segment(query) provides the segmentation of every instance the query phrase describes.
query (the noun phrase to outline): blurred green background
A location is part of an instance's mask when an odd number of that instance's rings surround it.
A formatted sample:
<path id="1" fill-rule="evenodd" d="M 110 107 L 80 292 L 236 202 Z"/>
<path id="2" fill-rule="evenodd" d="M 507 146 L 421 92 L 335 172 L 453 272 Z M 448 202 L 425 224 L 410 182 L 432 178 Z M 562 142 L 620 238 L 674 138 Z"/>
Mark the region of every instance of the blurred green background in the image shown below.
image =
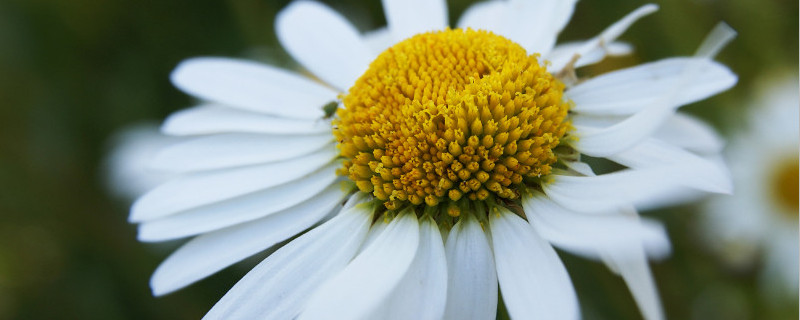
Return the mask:
<path id="1" fill-rule="evenodd" d="M 191 99 L 171 86 L 167 75 L 183 58 L 206 55 L 243 57 L 296 67 L 276 42 L 272 26 L 276 12 L 289 1 L 245 0 L 212 1 L 208 0 L 136 1 L 100 0 L 0 0 L 0 319 L 198 319 L 256 262 L 251 259 L 179 292 L 160 298 L 151 297 L 148 286 L 149 274 L 179 243 L 154 245 L 136 242 L 135 227 L 127 223 L 127 200 L 111 197 L 104 186 L 103 159 L 110 149 L 109 137 L 126 125 L 147 120 L 158 121 L 171 112 L 190 105 Z M 586 71 L 590 74 L 676 55 L 691 55 L 716 22 L 725 21 L 740 33 L 737 39 L 717 57 L 740 76 L 735 89 L 683 109 L 713 123 L 723 134 L 729 134 L 742 122 L 744 109 L 753 92 L 755 78 L 784 70 L 796 74 L 798 66 L 798 2 L 794 0 L 677 0 L 660 3 L 661 11 L 640 21 L 621 38 L 635 45 L 636 55 L 612 60 Z M 758 267 L 732 271 L 701 246 L 692 231 L 698 207 L 684 206 L 651 213 L 666 223 L 674 245 L 674 256 L 652 266 L 669 319 L 797 319 L 797 300 L 769 301 L 756 291 Z M 585 319 L 638 319 L 638 312 L 621 279 L 609 273 L 603 265 L 562 253 L 579 295 Z M 579 1 L 573 20 L 561 36 L 561 41 L 589 38 L 643 2 L 625 0 Z M 385 25 L 380 1 L 326 1 L 365 31 Z M 471 1 L 448 1 L 452 24 Z"/>

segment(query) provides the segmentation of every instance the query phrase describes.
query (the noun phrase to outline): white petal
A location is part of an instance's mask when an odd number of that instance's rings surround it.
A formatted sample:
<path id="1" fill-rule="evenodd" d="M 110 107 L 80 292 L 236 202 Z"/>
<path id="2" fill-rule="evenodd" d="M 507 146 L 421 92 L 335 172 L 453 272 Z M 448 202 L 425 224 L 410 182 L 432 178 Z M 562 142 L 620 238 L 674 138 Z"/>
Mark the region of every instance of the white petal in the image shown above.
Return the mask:
<path id="1" fill-rule="evenodd" d="M 661 166 L 672 166 L 680 168 L 675 172 L 678 182 L 685 186 L 710 192 L 730 194 L 733 188 L 732 176 L 724 164 L 715 162 L 701 157 L 664 142 L 650 138 L 632 148 L 617 154 L 608 157 L 608 159 L 632 168 L 649 168 Z"/>
<path id="2" fill-rule="evenodd" d="M 625 215 L 617 211 L 613 211 L 599 215 L 592 215 L 573 212 L 559 205 L 538 192 L 534 192 L 531 196 L 523 198 L 522 205 L 530 223 L 541 237 L 561 248 L 594 259 L 599 259 L 603 250 L 618 250 L 623 254 L 637 255 L 642 246 L 634 247 L 632 252 L 626 251 L 631 249 L 629 243 L 643 244 L 648 250 L 648 254 L 654 257 L 662 258 L 668 255 L 671 251 L 669 240 L 663 227 L 660 223 L 649 220 L 641 220 L 636 216 Z"/>
<path id="3" fill-rule="evenodd" d="M 591 177 L 552 175 L 553 180 L 542 185 L 547 196 L 566 208 L 580 212 L 608 212 L 623 206 L 642 201 L 666 191 L 671 190 L 680 185 L 679 178 L 675 177 L 675 168 L 667 167 L 657 167 L 640 170 L 627 170 Z"/>
<path id="4" fill-rule="evenodd" d="M 731 37 L 731 30 L 723 28 L 715 29 L 704 42 L 698 52 L 698 58 L 684 58 L 684 62 L 677 66 L 680 71 L 672 71 L 668 73 L 678 73 L 667 88 L 663 88 L 655 100 L 643 110 L 638 112 L 629 118 L 613 126 L 600 130 L 576 127 L 579 131 L 579 141 L 574 144 L 577 150 L 592 156 L 599 157 L 611 155 L 625 150 L 635 145 L 655 132 L 668 119 L 675 114 L 675 108 L 686 102 L 680 92 L 691 91 L 693 87 L 702 86 L 705 93 L 715 93 L 722 88 L 727 88 L 736 83 L 736 76 L 731 73 L 719 77 L 719 82 L 709 86 L 707 82 L 700 85 L 690 83 L 702 74 L 709 73 L 703 66 L 714 65 L 710 60 L 710 55 L 717 52 Z M 637 91 L 633 88 L 627 88 L 628 92 Z M 631 80 L 622 77 L 623 83 Z M 621 79 L 617 79 L 606 83 L 612 83 Z M 724 71 L 728 70 L 723 66 Z"/>
<path id="5" fill-rule="evenodd" d="M 683 188 L 678 188 L 658 195 L 636 203 L 636 208 L 643 211 L 653 210 L 662 208 L 688 204 L 699 201 L 709 195 L 703 192 L 699 192 L 695 189 L 685 187 Z"/>
<path id="6" fill-rule="evenodd" d="M 511 317 L 517 319 L 579 319 L 580 311 L 576 295 L 568 274 L 562 262 L 552 247 L 538 235 L 526 221 L 504 208 L 493 208 L 489 215 L 490 219 L 489 223 L 497 268 L 497 275 L 504 302 Z"/>
<path id="7" fill-rule="evenodd" d="M 324 115 L 322 108 L 325 104 L 336 99 L 335 92 L 294 73 L 267 65 L 249 61 L 226 58 L 195 58 L 181 62 L 171 74 L 171 79 L 174 85 L 183 91 L 199 98 L 249 110 L 293 118 L 310 119 L 319 119 Z"/>
<path id="8" fill-rule="evenodd" d="M 322 119 L 310 120 L 303 120 L 277 117 L 260 113 L 230 108 L 213 104 L 203 105 L 175 112 L 167 118 L 161 128 L 162 132 L 172 135 L 196 135 L 235 132 L 243 132 L 273 134 L 310 134 L 330 132 L 331 128 L 330 121 Z"/>
<path id="9" fill-rule="evenodd" d="M 385 216 L 382 216 L 377 219 L 370 228 L 369 232 L 359 251 L 359 253 L 367 249 L 378 237 L 386 228 L 389 222 Z"/>
<path id="10" fill-rule="evenodd" d="M 675 109 L 667 107 L 663 104 L 648 108 L 626 119 L 611 126 L 600 129 L 575 125 L 575 136 L 579 139 L 571 143 L 575 149 L 584 154 L 595 157 L 607 157 L 622 152 L 631 148 L 650 136 L 669 118 L 675 114 Z"/>
<path id="11" fill-rule="evenodd" d="M 325 283 L 313 294 L 299 319 L 361 319 L 376 311 L 379 306 L 399 284 L 415 257 L 419 244 L 419 225 L 415 213 L 406 211 L 395 218 L 369 247 L 354 258 L 352 262 L 340 273 Z"/>
<path id="12" fill-rule="evenodd" d="M 508 19 L 517 19 L 517 24 L 512 32 L 514 34 L 511 39 L 516 41 L 526 49 L 530 53 L 539 53 L 546 56 L 551 51 L 555 44 L 557 36 L 566 25 L 572 15 L 577 0 L 541 0 L 537 1 L 519 0 L 512 0 L 511 3 L 512 16 Z"/>
<path id="13" fill-rule="evenodd" d="M 618 56 L 630 54 L 633 49 L 631 45 L 623 42 L 612 42 L 614 43 L 604 44 L 595 48 L 579 57 L 573 66 L 576 68 L 593 64 L 603 60 L 607 56 Z M 549 70 L 556 72 L 563 69 L 573 58 L 578 50 L 584 46 L 586 42 L 570 42 L 557 45 L 549 54 L 546 59 L 550 62 Z"/>
<path id="14" fill-rule="evenodd" d="M 155 295 L 163 295 L 187 286 L 249 256 L 266 249 L 304 230 L 320 220 L 344 199 L 346 193 L 341 190 L 340 186 L 332 185 L 315 197 L 303 203 L 255 221 L 226 228 L 195 237 L 173 253 L 157 268 L 151 279 L 151 287 Z"/>
<path id="15" fill-rule="evenodd" d="M 664 318 L 663 312 L 658 292 L 646 258 L 643 250 L 640 245 L 633 243 L 629 243 L 626 245 L 633 248 L 626 250 L 610 250 L 605 253 L 606 258 L 612 263 L 622 277 L 632 294 L 644 318 L 650 320 L 659 320 Z M 632 256 L 630 252 L 636 252 Z"/>
<path id="16" fill-rule="evenodd" d="M 153 156 L 162 149 L 176 143 L 183 141 L 182 138 L 167 136 L 159 133 L 157 125 L 143 123 L 122 129 L 111 138 L 114 147 L 104 162 L 104 172 L 107 185 L 114 195 L 118 196 L 128 201 L 132 201 L 149 190 L 174 177 L 171 173 L 151 169 L 148 165 Z"/>
<path id="17" fill-rule="evenodd" d="M 602 114 L 632 114 L 658 103 L 666 95 L 674 93 L 678 95 L 671 98 L 670 103 L 674 108 L 708 98 L 732 87 L 738 79 L 726 66 L 710 60 L 701 58 L 670 58 L 604 74 L 581 83 L 568 90 L 567 94 L 575 104 L 572 110 L 579 113 Z M 687 78 L 686 72 L 690 68 L 694 69 Z"/>
<path id="18" fill-rule="evenodd" d="M 178 172 L 206 170 L 248 165 L 291 159 L 307 154 L 331 144 L 333 137 L 330 133 L 311 135 L 290 136 L 278 135 L 280 136 L 246 133 L 228 133 L 208 136 L 169 146 L 157 154 L 150 165 L 154 168 Z"/>
<path id="19" fill-rule="evenodd" d="M 275 28 L 279 40 L 284 48 L 299 62 L 324 81 L 342 91 L 349 89 L 368 67 L 372 57 L 370 50 L 362 40 L 357 30 L 345 19 L 339 14 L 330 8 L 320 3 L 309 1 L 295 1 L 290 4 L 277 15 Z"/>
<path id="20" fill-rule="evenodd" d="M 713 58 L 731 41 L 736 37 L 737 33 L 730 26 L 723 22 L 719 22 L 712 31 L 708 34 L 695 53 L 694 56 L 698 57 Z"/>
<path id="21" fill-rule="evenodd" d="M 575 113 L 570 119 L 574 126 L 580 128 L 589 128 L 593 129 L 598 130 L 614 126 L 628 118 L 626 116 L 612 115 L 602 115 L 580 114 Z"/>
<path id="22" fill-rule="evenodd" d="M 448 20 L 447 3 L 443 0 L 383 0 L 382 2 L 389 30 L 390 30 L 396 43 L 419 33 L 442 30 L 448 26 Z"/>
<path id="23" fill-rule="evenodd" d="M 679 147 L 695 152 L 703 154 L 715 154 L 721 152 L 724 146 L 724 141 L 711 126 L 699 119 L 683 113 L 677 113 L 665 122 L 663 126 L 654 133 L 654 137 Z"/>
<path id="24" fill-rule="evenodd" d="M 582 175 L 587 176 L 594 176 L 596 175 L 590 166 L 586 163 L 578 161 L 564 161 L 565 166 L 566 166 L 573 171 Z"/>
<path id="25" fill-rule="evenodd" d="M 132 207 L 130 221 L 135 222 L 150 220 L 184 210 L 221 201 L 242 195 L 293 181 L 305 176 L 331 162 L 339 154 L 335 147 L 330 146 L 303 157 L 273 163 L 198 173 L 175 178 L 161 185 L 147 193 L 137 200 Z"/>
<path id="26" fill-rule="evenodd" d="M 246 275 L 223 297 L 217 302 L 203 319 L 291 319 L 299 313 L 310 295 L 322 283 L 345 267 L 355 254 L 366 234 L 372 219 L 371 209 L 359 204 L 352 209 L 344 211 L 326 223 L 309 231 L 269 256 Z"/>
<path id="27" fill-rule="evenodd" d="M 638 8 L 613 24 L 607 28 L 597 36 L 583 43 L 583 45 L 575 50 L 573 55 L 586 56 L 597 49 L 613 42 L 635 22 L 645 16 L 658 10 L 658 6 L 654 4 L 648 4 Z M 570 55 L 566 61 L 572 60 L 572 55 Z M 555 67 L 555 63 L 553 70 L 560 70 Z"/>
<path id="28" fill-rule="evenodd" d="M 291 207 L 311 198 L 333 183 L 336 178 L 335 170 L 339 165 L 334 163 L 318 170 L 310 175 L 295 181 L 242 196 L 176 213 L 162 218 L 143 222 L 139 227 L 138 237 L 140 241 L 160 241 L 185 237 L 226 227 L 260 218 Z"/>
<path id="29" fill-rule="evenodd" d="M 380 29 L 373 30 L 363 34 L 363 40 L 371 50 L 375 58 L 381 53 L 393 45 L 395 42 L 391 33 L 387 28 L 378 28 Z"/>
<path id="30" fill-rule="evenodd" d="M 636 72 L 636 67 L 632 73 L 603 81 L 595 82 L 595 86 L 607 85 L 622 81 L 632 83 L 631 79 L 645 73 L 661 70 L 664 74 L 660 75 L 656 72 L 658 77 L 673 78 L 665 88 L 655 88 L 661 92 L 652 103 L 644 105 L 650 110 L 639 111 L 631 118 L 605 130 L 598 132 L 591 132 L 588 137 L 589 142 L 583 139 L 584 147 L 593 149 L 589 152 L 598 152 L 596 148 L 600 147 L 612 150 L 606 150 L 604 156 L 630 147 L 644 137 L 650 134 L 674 113 L 671 109 L 729 88 L 737 82 L 737 77 L 724 66 L 717 66 L 716 72 L 706 66 L 715 64 L 711 59 L 726 44 L 737 34 L 724 23 L 720 23 L 706 38 L 693 58 L 686 58 L 670 67 L 670 63 L 665 62 L 663 68 L 658 67 L 647 70 Z M 715 75 L 713 79 L 700 80 L 700 85 L 692 84 L 691 81 L 708 74 Z M 699 97 L 692 97 L 682 94 L 701 87 Z M 625 110 L 632 107 L 621 106 L 618 100 L 614 105 L 605 108 L 617 110 Z M 623 91 L 630 92 L 640 92 L 642 88 L 630 87 L 630 85 Z M 600 110 L 600 113 L 611 114 L 615 113 Z M 639 105 L 643 102 L 633 98 Z M 589 109 L 585 104 L 577 103 Z M 576 107 L 576 111 L 580 112 L 580 107 Z M 595 102 L 599 100 L 588 99 Z M 666 76 L 673 73 L 672 77 Z M 599 154 L 594 156 L 603 156 Z"/>
<path id="31" fill-rule="evenodd" d="M 463 29 L 468 28 L 493 31 L 497 34 L 497 30 L 500 30 L 505 22 L 504 18 L 507 11 L 507 3 L 504 1 L 482 1 L 474 4 L 467 8 L 460 18 L 457 25 L 458 27 Z"/>
<path id="32" fill-rule="evenodd" d="M 494 259 L 489 242 L 478 221 L 468 214 L 462 213 L 462 217 L 449 233 L 445 247 L 445 251 L 447 259 L 448 275 L 447 301 L 444 319 L 448 320 L 489 319 L 494 319 L 496 315 L 498 297 L 497 286 L 497 277 Z"/>
<path id="33" fill-rule="evenodd" d="M 537 1 L 513 0 L 507 2 L 499 1 L 478 3 L 469 8 L 464 14 L 459 22 L 459 27 L 470 27 L 476 29 L 485 29 L 506 37 L 521 45 L 530 54 L 539 53 L 545 56 L 549 53 L 555 43 L 557 35 L 566 24 L 571 16 L 576 0 L 543 0 Z"/>
<path id="34" fill-rule="evenodd" d="M 445 257 L 443 241 L 436 222 L 429 217 L 424 217 L 420 223 L 420 244 L 413 262 L 400 284 L 387 300 L 387 305 L 382 307 L 379 314 L 369 317 L 373 319 L 427 319 L 432 320 L 441 319 L 444 312 L 447 293 L 447 262 Z"/>

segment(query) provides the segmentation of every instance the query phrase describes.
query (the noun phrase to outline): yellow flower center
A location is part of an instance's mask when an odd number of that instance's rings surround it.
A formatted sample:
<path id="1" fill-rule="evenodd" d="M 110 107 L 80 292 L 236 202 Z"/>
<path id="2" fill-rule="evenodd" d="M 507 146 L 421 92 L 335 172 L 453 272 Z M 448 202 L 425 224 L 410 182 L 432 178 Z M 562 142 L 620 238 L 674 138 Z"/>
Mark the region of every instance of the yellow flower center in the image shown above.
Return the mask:
<path id="1" fill-rule="evenodd" d="M 798 165 L 798 158 L 793 158 L 777 165 L 772 174 L 771 181 L 771 193 L 776 201 L 786 214 L 796 220 L 800 209 L 799 199 L 800 201 L 800 187 L 797 182 L 800 176 L 800 168 Z"/>
<path id="2" fill-rule="evenodd" d="M 569 104 L 562 99 L 564 85 L 550 74 L 538 61 L 538 54 L 529 55 L 522 47 L 503 37 L 484 31 L 454 29 L 417 35 L 395 45 L 379 55 L 366 72 L 343 97 L 344 108 L 338 110 L 333 132 L 339 143 L 340 154 L 347 159 L 339 173 L 350 178 L 361 191 L 371 193 L 391 210 L 411 204 L 415 206 L 425 204 L 431 207 L 464 199 L 485 200 L 491 196 L 507 199 L 518 199 L 520 187 L 551 171 L 551 166 L 557 159 L 553 150 L 571 126 L 566 120 Z M 447 212 L 454 216 L 459 213 L 450 206 Z"/>

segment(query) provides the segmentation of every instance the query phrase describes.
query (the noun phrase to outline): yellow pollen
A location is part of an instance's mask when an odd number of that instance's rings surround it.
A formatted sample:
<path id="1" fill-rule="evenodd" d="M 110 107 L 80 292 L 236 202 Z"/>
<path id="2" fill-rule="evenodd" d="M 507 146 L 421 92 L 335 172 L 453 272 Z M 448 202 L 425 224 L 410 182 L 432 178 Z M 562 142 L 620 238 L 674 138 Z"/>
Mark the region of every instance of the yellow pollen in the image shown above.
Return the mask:
<path id="1" fill-rule="evenodd" d="M 371 193 L 390 209 L 397 209 L 407 204 L 432 206 L 465 198 L 475 201 L 482 201 L 493 195 L 500 198 L 513 199 L 519 197 L 519 187 L 529 178 L 549 174 L 556 157 L 553 151 L 570 127 L 566 120 L 569 104 L 562 98 L 564 85 L 550 74 L 538 61 L 538 54 L 530 55 L 520 46 L 505 38 L 486 31 L 450 29 L 444 31 L 420 34 L 399 43 L 379 55 L 366 72 L 343 97 L 344 108 L 338 110 L 333 132 L 339 143 L 340 155 L 347 159 L 338 173 L 349 177 L 361 191 Z M 448 210 L 448 214 L 458 216 L 458 210 Z"/>

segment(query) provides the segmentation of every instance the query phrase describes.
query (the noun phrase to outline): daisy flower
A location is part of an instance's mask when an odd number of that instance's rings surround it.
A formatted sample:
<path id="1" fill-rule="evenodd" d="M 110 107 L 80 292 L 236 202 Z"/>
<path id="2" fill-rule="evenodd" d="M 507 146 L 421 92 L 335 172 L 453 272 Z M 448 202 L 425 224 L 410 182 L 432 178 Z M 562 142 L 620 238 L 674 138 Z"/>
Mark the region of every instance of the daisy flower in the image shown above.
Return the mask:
<path id="1" fill-rule="evenodd" d="M 798 290 L 799 249 L 798 244 L 798 147 L 800 132 L 800 100 L 798 96 L 798 78 L 794 75 L 786 79 L 772 79 L 764 85 L 769 90 L 764 90 L 749 109 L 747 128 L 733 136 L 726 151 L 730 164 L 737 193 L 736 197 L 717 197 L 707 203 L 701 231 L 707 245 L 719 253 L 726 262 L 737 268 L 747 268 L 758 258 L 757 253 L 762 252 L 764 261 L 761 285 L 764 292 L 772 296 L 797 299 Z"/>
<path id="2" fill-rule="evenodd" d="M 206 318 L 345 319 L 357 318 L 494 319 L 500 294 L 512 318 L 574 319 L 580 317 L 578 300 L 569 276 L 554 247 L 604 263 L 625 280 L 645 318 L 661 319 L 662 311 L 646 259 L 666 256 L 671 251 L 663 226 L 640 217 L 632 205 L 681 188 L 727 193 L 731 187 L 723 167 L 695 153 L 719 149 L 717 137 L 705 124 L 676 112 L 678 108 L 728 89 L 738 80 L 734 74 L 711 59 L 732 35 L 731 29 L 719 28 L 694 56 L 666 59 L 585 79 L 576 78 L 573 69 L 600 61 L 607 55 L 628 53 L 631 46 L 614 40 L 638 19 L 658 9 L 645 4 L 591 39 L 555 45 L 557 35 L 570 19 L 576 1 L 494 1 L 477 3 L 467 10 L 454 29 L 448 28 L 445 1 L 382 1 L 389 26 L 363 35 L 335 11 L 318 2 L 294 1 L 276 17 L 276 31 L 282 46 L 316 78 L 273 66 L 226 58 L 197 58 L 182 62 L 172 74 L 173 84 L 204 103 L 171 115 L 161 129 L 167 134 L 198 137 L 163 149 L 153 160 L 153 166 L 181 174 L 142 196 L 133 206 L 130 220 L 139 224 L 140 241 L 161 241 L 195 236 L 160 264 L 150 282 L 155 295 L 162 295 L 184 287 L 249 256 L 288 240 L 247 274 L 207 313 Z M 597 176 L 582 159 L 583 155 L 615 161 L 628 169 Z"/>

